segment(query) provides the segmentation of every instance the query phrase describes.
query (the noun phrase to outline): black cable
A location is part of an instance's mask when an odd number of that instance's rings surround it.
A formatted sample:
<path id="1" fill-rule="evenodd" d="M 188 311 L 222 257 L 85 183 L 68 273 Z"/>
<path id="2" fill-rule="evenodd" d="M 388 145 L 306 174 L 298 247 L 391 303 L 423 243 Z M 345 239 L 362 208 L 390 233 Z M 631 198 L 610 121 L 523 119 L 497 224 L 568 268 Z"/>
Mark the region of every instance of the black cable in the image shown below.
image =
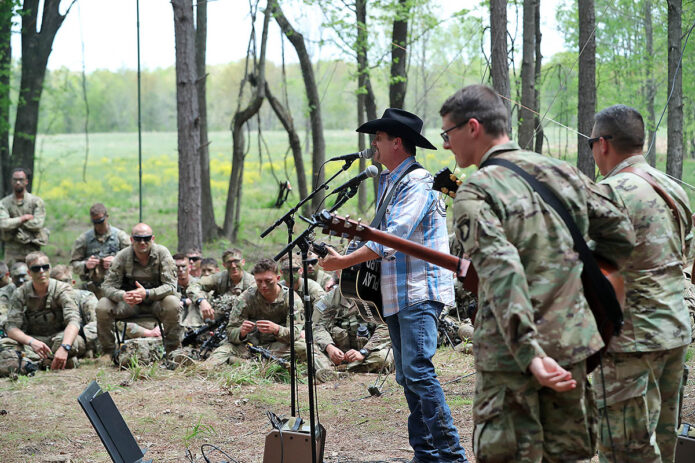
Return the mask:
<path id="1" fill-rule="evenodd" d="M 239 461 L 235 459 L 230 456 L 225 452 L 218 447 L 212 444 L 206 444 L 208 443 L 201 445 L 201 452 L 203 457 L 207 463 L 212 463 L 208 458 L 205 452 L 205 447 L 210 447 L 215 451 L 222 454 L 223 455 L 227 458 L 230 459 L 225 463 L 240 463 Z"/>

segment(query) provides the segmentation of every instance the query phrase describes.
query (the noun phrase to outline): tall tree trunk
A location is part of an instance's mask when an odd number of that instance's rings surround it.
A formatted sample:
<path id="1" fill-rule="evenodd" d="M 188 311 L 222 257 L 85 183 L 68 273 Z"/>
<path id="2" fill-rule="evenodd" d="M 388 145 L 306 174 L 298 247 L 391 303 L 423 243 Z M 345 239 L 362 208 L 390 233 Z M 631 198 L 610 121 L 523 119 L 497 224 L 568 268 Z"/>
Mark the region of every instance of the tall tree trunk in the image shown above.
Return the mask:
<path id="1" fill-rule="evenodd" d="M 595 17 L 594 0 L 578 0 L 579 28 L 579 50 L 578 81 L 578 131 L 582 134 L 590 134 L 593 127 L 593 118 L 595 113 L 596 99 L 595 71 L 596 67 L 595 58 L 595 37 L 594 33 Z M 584 136 L 577 135 L 577 167 L 591 179 L 595 179 L 595 161 Z"/>
<path id="2" fill-rule="evenodd" d="M 174 14 L 175 46 L 176 50 L 176 79 L 178 150 L 178 165 L 179 169 L 177 249 L 181 252 L 191 249 L 202 249 L 201 200 L 200 159 L 199 157 L 200 139 L 198 96 L 196 86 L 195 33 L 192 0 L 171 0 Z"/>
<path id="3" fill-rule="evenodd" d="M 266 96 L 273 110 L 285 129 L 288 135 L 290 147 L 293 155 L 300 197 L 304 198 L 308 196 L 308 191 L 306 179 L 306 173 L 303 158 L 300 140 L 297 132 L 294 126 L 293 118 L 289 112 L 289 108 L 285 108 L 282 104 L 279 99 L 275 98 L 270 89 L 266 80 L 265 87 Z M 303 212 L 306 216 L 311 212 L 307 203 L 303 207 Z"/>
<path id="4" fill-rule="evenodd" d="M 535 12 L 536 0 L 524 0 L 523 7 L 523 49 L 521 73 L 521 107 L 519 111 L 519 118 L 518 141 L 522 149 L 533 149 L 534 135 L 534 114 L 531 110 L 535 105 L 535 69 L 534 65 L 535 43 L 535 35 L 536 31 L 535 22 Z"/>
<path id="5" fill-rule="evenodd" d="M 668 92 L 673 88 L 672 95 L 668 105 L 667 128 L 667 150 L 666 173 L 678 179 L 682 178 L 683 150 L 683 110 L 682 87 L 682 68 L 677 69 L 681 51 L 681 34 L 682 0 L 668 0 Z"/>
<path id="6" fill-rule="evenodd" d="M 366 81 L 368 77 L 367 55 L 368 45 L 368 40 L 366 20 L 367 0 L 356 0 L 355 5 L 357 34 L 355 47 L 357 58 L 358 69 L 357 112 L 357 118 L 358 128 L 365 122 L 366 95 L 367 91 L 366 86 Z M 358 209 L 365 212 L 367 205 L 367 185 L 363 182 L 359 185 L 358 194 Z M 364 133 L 358 133 L 358 149 L 361 151 L 366 148 Z M 363 172 L 366 167 L 366 160 L 362 158 L 359 161 L 359 170 Z"/>
<path id="7" fill-rule="evenodd" d="M 204 242 L 211 241 L 219 236 L 219 229 L 216 224 L 211 189 L 209 159 L 209 146 L 207 120 L 206 93 L 206 52 L 207 30 L 207 1 L 197 1 L 196 6 L 195 55 L 197 81 L 196 85 L 197 91 L 199 114 L 200 150 L 199 150 L 201 190 L 201 211 L 202 233 Z"/>
<path id="8" fill-rule="evenodd" d="M 230 177 L 226 206 L 226 211 L 223 230 L 224 234 L 233 242 L 237 241 L 242 198 L 243 175 L 244 165 L 245 138 L 243 130 L 244 126 L 249 119 L 258 112 L 265 97 L 265 61 L 268 29 L 271 12 L 271 8 L 266 8 L 264 18 L 261 43 L 260 57 L 253 71 L 258 74 L 254 77 L 255 92 L 247 106 L 242 110 L 239 106 L 233 117 L 231 124 L 233 143 L 232 169 Z M 242 93 L 240 91 L 239 98 L 241 102 Z"/>
<path id="9" fill-rule="evenodd" d="M 393 23 L 391 49 L 391 64 L 389 88 L 389 106 L 393 108 L 403 108 L 405 100 L 407 85 L 406 61 L 407 55 L 406 51 L 408 32 L 408 20 L 410 9 L 410 0 L 398 0 L 396 7 L 395 18 Z"/>
<path id="10" fill-rule="evenodd" d="M 542 55 L 541 48 L 542 36 L 540 24 L 540 14 L 541 0 L 536 0 L 535 5 L 535 85 L 534 110 L 537 112 L 534 118 L 535 134 L 535 146 L 534 151 L 541 154 L 543 151 L 544 131 L 539 114 L 541 106 L 541 97 L 540 92 L 542 73 Z"/>
<path id="11" fill-rule="evenodd" d="M 11 48 L 11 36 L 12 18 L 14 14 L 14 2 L 10 1 L 3 1 L 0 5 L 0 195 L 4 196 L 9 190 L 10 153 L 9 142 L 10 120 Z"/>
<path id="12" fill-rule="evenodd" d="M 21 79 L 14 131 L 11 160 L 11 165 L 24 167 L 33 171 L 36 139 L 39 115 L 39 106 L 48 59 L 50 55 L 54 38 L 74 2 L 70 4 L 64 16 L 59 13 L 60 0 L 44 0 L 41 23 L 41 31 L 37 30 L 39 7 L 39 0 L 24 0 L 21 13 L 22 23 L 21 35 L 22 39 Z M 29 191 L 31 189 L 32 176 L 30 177 Z"/>
<path id="13" fill-rule="evenodd" d="M 507 0 L 490 0 L 491 49 L 491 69 L 492 85 L 496 92 L 502 96 L 504 104 L 507 108 L 509 116 L 508 131 L 511 136 L 512 131 L 511 126 L 511 112 L 509 71 L 507 41 Z"/>
<path id="14" fill-rule="evenodd" d="M 653 146 L 656 134 L 655 129 L 656 125 L 655 110 L 655 99 L 656 89 L 654 76 L 653 41 L 652 0 L 644 0 L 644 14 L 643 19 L 646 44 L 645 63 L 645 91 L 647 110 L 647 114 L 646 127 L 648 131 L 648 140 L 646 158 L 649 164 L 654 168 L 656 161 L 656 147 Z"/>
<path id="15" fill-rule="evenodd" d="M 303 78 L 309 106 L 312 136 L 312 189 L 316 189 L 324 180 L 324 171 L 318 169 L 325 162 L 325 144 L 322 121 L 320 101 L 312 64 L 306 48 L 303 35 L 294 29 L 285 16 L 277 0 L 269 0 L 268 8 L 273 11 L 274 17 L 287 39 L 291 42 L 297 53 Z M 323 191 L 312 197 L 312 208 L 317 209 L 323 201 Z"/>

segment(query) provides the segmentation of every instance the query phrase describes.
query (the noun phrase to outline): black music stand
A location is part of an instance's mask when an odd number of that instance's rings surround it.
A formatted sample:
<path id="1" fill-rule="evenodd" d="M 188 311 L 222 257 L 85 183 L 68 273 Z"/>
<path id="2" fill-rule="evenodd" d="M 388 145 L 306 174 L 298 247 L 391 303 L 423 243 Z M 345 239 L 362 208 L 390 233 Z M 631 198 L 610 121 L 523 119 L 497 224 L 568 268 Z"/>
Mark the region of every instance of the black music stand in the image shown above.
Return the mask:
<path id="1" fill-rule="evenodd" d="M 147 448 L 140 448 L 108 392 L 103 392 L 96 381 L 92 381 L 89 385 L 78 397 L 78 401 L 89 419 L 114 463 L 152 463 L 152 460 L 143 460 Z"/>

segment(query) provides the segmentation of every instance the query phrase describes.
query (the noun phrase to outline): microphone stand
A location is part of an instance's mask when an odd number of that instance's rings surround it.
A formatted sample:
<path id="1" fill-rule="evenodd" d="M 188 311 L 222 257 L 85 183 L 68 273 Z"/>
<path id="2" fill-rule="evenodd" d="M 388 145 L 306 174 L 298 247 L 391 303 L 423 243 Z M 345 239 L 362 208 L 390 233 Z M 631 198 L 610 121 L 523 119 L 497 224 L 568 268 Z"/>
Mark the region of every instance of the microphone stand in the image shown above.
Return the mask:
<path id="1" fill-rule="evenodd" d="M 291 252 L 293 247 L 293 229 L 295 224 L 294 215 L 299 209 L 304 204 L 315 196 L 319 191 L 328 189 L 328 183 L 338 176 L 342 172 L 347 171 L 354 161 L 354 159 L 344 161 L 344 165 L 331 177 L 318 187 L 269 227 L 260 234 L 262 239 L 283 223 L 287 225 L 288 242 L 289 244 L 282 253 L 275 258 L 276 262 L 288 249 L 290 253 L 290 265 L 293 266 L 293 261 Z M 288 284 L 290 289 L 289 298 L 289 304 L 290 308 L 289 312 L 290 346 L 290 375 L 291 397 L 291 416 L 295 416 L 298 409 L 298 402 L 296 390 L 296 357 L 294 344 L 295 340 L 294 329 L 295 322 L 294 315 L 294 285 L 293 272 L 290 271 Z M 307 256 L 303 254 L 303 260 L 306 261 Z M 307 269 L 303 268 L 306 276 Z M 305 283 L 305 289 L 309 286 Z"/>
<path id="2" fill-rule="evenodd" d="M 313 359 L 313 332 L 312 321 L 313 309 L 310 297 L 307 292 L 308 284 L 308 252 L 312 242 L 310 238 L 313 231 L 318 225 L 317 221 L 313 220 L 307 229 L 298 236 L 295 240 L 291 242 L 279 253 L 273 259 L 277 261 L 285 254 L 292 251 L 294 246 L 298 246 L 301 250 L 303 267 L 303 273 L 305 293 L 304 297 L 305 339 L 306 343 L 309 401 L 310 425 L 311 439 L 312 463 L 317 461 L 316 436 L 316 400 L 314 395 L 315 379 L 315 375 Z M 329 212 L 334 212 L 346 202 L 357 194 L 359 185 L 354 185 L 340 192 L 336 202 Z M 291 288 L 291 295 L 293 291 Z"/>

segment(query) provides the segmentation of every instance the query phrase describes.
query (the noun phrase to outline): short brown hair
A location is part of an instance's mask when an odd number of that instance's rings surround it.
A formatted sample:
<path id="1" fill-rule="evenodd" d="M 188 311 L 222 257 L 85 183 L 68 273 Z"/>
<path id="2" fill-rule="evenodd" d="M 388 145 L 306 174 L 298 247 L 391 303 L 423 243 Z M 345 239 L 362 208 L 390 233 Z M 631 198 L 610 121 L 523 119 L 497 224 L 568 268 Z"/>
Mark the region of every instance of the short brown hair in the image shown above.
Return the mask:
<path id="1" fill-rule="evenodd" d="M 242 252 L 240 249 L 236 248 L 231 248 L 233 249 L 228 249 L 223 252 L 222 257 L 222 261 L 225 262 L 228 256 L 232 255 L 234 258 L 238 259 L 242 259 Z"/>
<path id="2" fill-rule="evenodd" d="M 274 260 L 267 258 L 262 258 L 255 264 L 251 272 L 254 275 L 265 272 L 270 271 L 278 275 L 278 268 L 277 264 Z"/>
<path id="3" fill-rule="evenodd" d="M 56 279 L 65 282 L 71 282 L 72 278 L 72 273 L 71 269 L 67 265 L 59 264 L 52 268 L 50 272 L 50 278 Z"/>
<path id="4" fill-rule="evenodd" d="M 594 116 L 594 130 L 597 136 L 609 136 L 613 137 L 609 141 L 618 153 L 623 154 L 630 154 L 643 149 L 645 141 L 645 131 L 643 118 L 639 112 L 635 109 L 625 105 L 619 104 L 603 109 Z"/>
<path id="5" fill-rule="evenodd" d="M 188 258 L 185 254 L 181 253 L 177 253 L 172 256 L 173 260 L 181 260 L 185 259 L 188 260 Z"/>
<path id="6" fill-rule="evenodd" d="M 104 214 L 102 215 L 107 215 L 107 210 L 105 206 L 101 203 L 96 203 L 91 206 L 89 211 L 90 215 L 90 216 L 94 216 Z"/>
<path id="7" fill-rule="evenodd" d="M 495 90 L 488 86 L 477 84 L 467 86 L 457 91 L 445 101 L 440 110 L 440 117 L 448 116 L 451 121 L 456 124 L 462 124 L 473 118 L 481 123 L 487 134 L 496 137 L 507 134 L 509 115 L 506 107 L 502 100 Z"/>
<path id="8" fill-rule="evenodd" d="M 36 261 L 42 257 L 44 257 L 48 258 L 48 256 L 44 253 L 40 251 L 35 251 L 26 255 L 25 260 L 26 266 L 30 267 L 32 263 Z"/>

